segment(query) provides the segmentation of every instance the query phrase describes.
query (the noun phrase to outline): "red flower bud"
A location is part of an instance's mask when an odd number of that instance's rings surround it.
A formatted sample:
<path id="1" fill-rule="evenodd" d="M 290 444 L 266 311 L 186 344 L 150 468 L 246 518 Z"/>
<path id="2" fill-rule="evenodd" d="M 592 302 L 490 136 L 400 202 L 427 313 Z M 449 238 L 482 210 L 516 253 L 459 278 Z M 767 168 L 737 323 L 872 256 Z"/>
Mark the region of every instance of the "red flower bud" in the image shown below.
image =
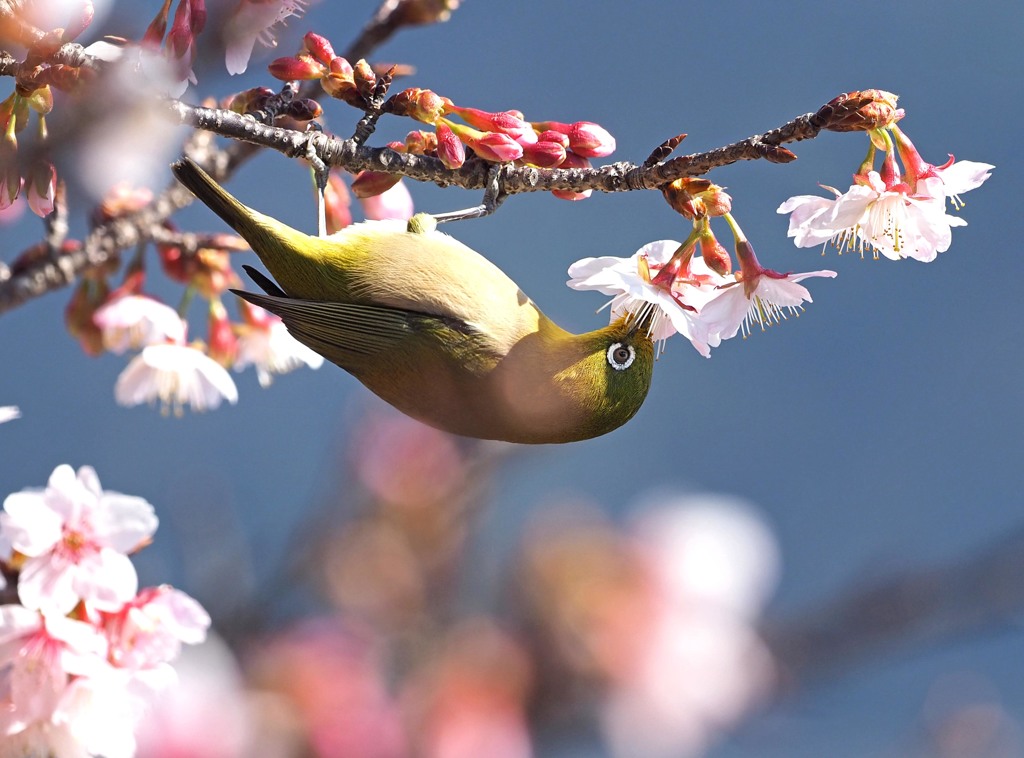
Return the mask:
<path id="1" fill-rule="evenodd" d="M 323 78 L 327 72 L 326 67 L 310 56 L 301 54 L 297 56 L 277 58 L 268 65 L 269 73 L 275 78 L 283 81 L 302 80 L 313 80 Z"/>
<path id="2" fill-rule="evenodd" d="M 567 135 L 561 132 L 550 130 L 546 130 L 538 134 L 537 138 L 539 142 L 555 142 L 562 145 L 565 148 L 569 149 L 569 139 Z"/>
<path id="3" fill-rule="evenodd" d="M 531 125 L 521 118 L 518 112 L 509 111 L 493 113 L 473 108 L 464 108 L 451 105 L 446 111 L 456 113 L 468 124 L 477 129 L 488 132 L 497 132 L 509 135 L 519 142 L 526 143 L 536 142 L 537 138 L 536 133 Z"/>
<path id="4" fill-rule="evenodd" d="M 418 130 L 408 132 L 405 142 L 405 152 L 412 154 L 424 155 L 425 154 L 433 153 L 437 150 L 438 140 L 435 133 Z"/>
<path id="5" fill-rule="evenodd" d="M 557 142 L 539 141 L 533 144 L 523 145 L 523 161 L 528 164 L 540 168 L 553 168 L 562 164 L 566 157 L 567 152 L 565 147 Z"/>
<path id="6" fill-rule="evenodd" d="M 361 171 L 352 182 L 351 191 L 359 199 L 381 195 L 400 181 L 402 176 L 373 171 Z"/>
<path id="7" fill-rule="evenodd" d="M 592 122 L 582 121 L 567 124 L 551 121 L 534 123 L 533 127 L 539 132 L 550 130 L 560 132 L 568 136 L 570 150 L 583 157 L 592 158 L 605 157 L 613 152 L 616 145 L 615 140 L 609 132 L 599 125 Z"/>
<path id="8" fill-rule="evenodd" d="M 225 367 L 230 367 L 234 362 L 238 352 L 238 342 L 226 310 L 218 298 L 210 302 L 208 333 L 208 353 L 210 357 Z"/>
<path id="9" fill-rule="evenodd" d="M 464 164 L 466 156 L 463 144 L 443 119 L 439 120 L 436 126 L 436 146 L 437 156 L 448 169 L 457 169 Z"/>
<path id="10" fill-rule="evenodd" d="M 303 51 L 307 52 L 325 66 L 330 66 L 332 59 L 337 57 L 330 42 L 324 37 L 313 32 L 308 32 L 303 39 Z"/>

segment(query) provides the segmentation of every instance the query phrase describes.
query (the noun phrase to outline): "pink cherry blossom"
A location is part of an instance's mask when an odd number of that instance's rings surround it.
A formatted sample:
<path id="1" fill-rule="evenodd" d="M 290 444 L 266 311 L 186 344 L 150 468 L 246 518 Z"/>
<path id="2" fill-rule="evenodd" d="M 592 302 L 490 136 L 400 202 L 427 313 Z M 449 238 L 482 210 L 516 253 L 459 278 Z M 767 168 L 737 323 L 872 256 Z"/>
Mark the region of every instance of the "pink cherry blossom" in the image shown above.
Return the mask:
<path id="1" fill-rule="evenodd" d="M 224 399 L 234 405 L 237 401 L 237 389 L 230 375 L 223 367 L 200 350 L 188 345 L 162 344 L 148 346 L 128 364 L 115 383 L 115 399 L 120 405 L 129 406 L 159 401 L 164 412 L 171 410 L 179 416 L 187 405 L 197 412 L 217 408 Z"/>
<path id="2" fill-rule="evenodd" d="M 105 615 L 103 626 L 110 644 L 109 659 L 116 667 L 138 671 L 163 666 L 178 657 L 182 644 L 198 644 L 204 642 L 211 618 L 198 602 L 185 593 L 167 585 L 143 589 L 136 597 L 115 613 Z"/>
<path id="3" fill-rule="evenodd" d="M 239 371 L 251 365 L 255 368 L 260 386 L 267 387 L 272 383 L 273 375 L 288 373 L 304 365 L 317 370 L 323 363 L 323 357 L 296 340 L 287 330 L 280 318 L 256 306 L 249 305 L 247 323 L 239 327 L 238 352 L 234 368 Z"/>
<path id="4" fill-rule="evenodd" d="M 63 464 L 54 469 L 45 490 L 25 490 L 9 495 L 4 502 L 4 511 L 0 516 L 0 531 L 7 536 L 13 549 L 25 557 L 18 583 L 19 600 L 28 608 L 68 613 L 82 600 L 101 610 L 115 610 L 135 595 L 138 581 L 136 571 L 126 555 L 152 537 L 158 522 L 151 505 L 144 499 L 101 489 L 97 475 L 91 467 L 83 466 L 76 474 L 70 466 Z"/>
<path id="5" fill-rule="evenodd" d="M 39 722 L 49 722 L 57 709 L 69 683 L 71 675 L 84 676 L 92 673 L 102 666 L 106 648 L 105 640 L 96 628 L 89 624 L 64 617 L 60 614 L 44 613 L 18 605 L 0 605 L 0 735 L 16 734 Z"/>
<path id="6" fill-rule="evenodd" d="M 105 348 L 119 355 L 129 349 L 138 349 L 149 345 L 170 342 L 180 344 L 185 340 L 186 324 L 174 309 L 150 297 L 142 295 L 124 295 L 101 306 L 94 314 L 93 321 L 100 328 Z"/>
<path id="7" fill-rule="evenodd" d="M 783 274 L 762 268 L 759 273 L 741 281 L 721 287 L 717 295 L 706 304 L 700 312 L 707 331 L 711 346 L 717 346 L 721 340 L 733 338 L 741 329 L 744 337 L 750 334 L 752 325 L 758 325 L 762 330 L 787 318 L 789 313 L 795 315 L 802 309 L 802 303 L 813 301 L 806 288 L 797 283 L 808 277 L 835 277 L 837 272 L 825 270 L 793 274 Z"/>
<path id="8" fill-rule="evenodd" d="M 569 267 L 570 280 L 567 285 L 576 290 L 596 290 L 611 297 L 611 317 L 613 321 L 627 314 L 650 317 L 649 333 L 653 341 L 662 343 L 676 333 L 683 334 L 705 358 L 711 354 L 700 312 L 703 305 L 715 296 L 717 286 L 729 281 L 710 270 L 698 256 L 688 263 L 688 273 L 681 273 L 671 286 L 651 282 L 651 272 L 656 272 L 668 263 L 679 248 L 681 243 L 671 240 L 661 240 L 647 244 L 628 259 L 609 256 L 582 259 Z"/>

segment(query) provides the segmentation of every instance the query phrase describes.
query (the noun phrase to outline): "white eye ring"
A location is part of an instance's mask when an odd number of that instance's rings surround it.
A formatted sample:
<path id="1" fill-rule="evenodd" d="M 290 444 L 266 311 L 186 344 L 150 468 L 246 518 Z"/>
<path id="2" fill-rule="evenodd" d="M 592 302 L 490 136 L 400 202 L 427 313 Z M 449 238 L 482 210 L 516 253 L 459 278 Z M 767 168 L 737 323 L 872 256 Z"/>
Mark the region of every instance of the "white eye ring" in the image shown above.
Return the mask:
<path id="1" fill-rule="evenodd" d="M 606 357 L 609 364 L 614 370 L 621 371 L 627 369 L 632 365 L 635 359 L 635 351 L 633 346 L 620 343 L 614 343 L 607 350 Z M 624 350 L 628 353 L 628 357 L 623 358 L 615 354 Z"/>

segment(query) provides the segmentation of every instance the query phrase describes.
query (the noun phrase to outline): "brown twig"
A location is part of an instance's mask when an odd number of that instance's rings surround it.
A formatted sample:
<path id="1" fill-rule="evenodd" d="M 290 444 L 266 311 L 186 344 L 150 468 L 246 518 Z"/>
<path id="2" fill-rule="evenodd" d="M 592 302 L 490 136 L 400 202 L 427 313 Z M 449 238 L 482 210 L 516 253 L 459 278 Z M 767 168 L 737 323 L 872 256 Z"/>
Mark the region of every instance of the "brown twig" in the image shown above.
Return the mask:
<path id="1" fill-rule="evenodd" d="M 922 644 L 958 637 L 977 630 L 1013 621 L 1024 611 L 1024 584 L 1019 580 L 1024 571 L 1024 528 L 972 557 L 924 569 L 911 570 L 866 586 L 858 585 L 805 614 L 765 624 L 764 635 L 790 686 L 848 669 L 862 659 L 876 656 L 897 645 Z"/>

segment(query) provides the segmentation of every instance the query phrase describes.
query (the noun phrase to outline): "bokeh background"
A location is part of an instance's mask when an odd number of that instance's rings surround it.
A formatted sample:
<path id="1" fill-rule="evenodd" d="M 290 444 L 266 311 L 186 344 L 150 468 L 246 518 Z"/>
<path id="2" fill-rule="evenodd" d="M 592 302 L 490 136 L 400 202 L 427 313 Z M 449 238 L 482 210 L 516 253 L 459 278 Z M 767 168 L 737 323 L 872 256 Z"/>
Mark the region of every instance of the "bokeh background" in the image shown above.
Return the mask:
<path id="1" fill-rule="evenodd" d="M 1021 461 L 1024 420 L 1024 321 L 1020 316 L 1020 83 L 1024 6 L 1012 3 L 857 2 L 612 3 L 466 2 L 446 24 L 400 32 L 373 59 L 415 65 L 407 85 L 429 87 L 459 103 L 491 110 L 520 108 L 530 120 L 595 120 L 617 136 L 616 159 L 640 162 L 665 138 L 687 131 L 680 153 L 704 150 L 768 130 L 848 90 L 877 87 L 901 94 L 905 130 L 928 160 L 940 164 L 947 154 L 997 165 L 991 180 L 969 195 L 951 249 L 931 265 L 794 249 L 775 207 L 792 195 L 817 192 L 817 182 L 845 188 L 867 148 L 863 136 L 830 134 L 791 147 L 800 157 L 792 164 L 743 163 L 711 174 L 733 196 L 733 211 L 766 265 L 783 271 L 833 268 L 839 278 L 809 282 L 815 301 L 799 319 L 724 345 L 705 361 L 682 340 L 671 343 L 657 365 L 650 397 L 634 421 L 604 438 L 562 447 L 472 447 L 469 453 L 498 461 L 479 489 L 455 580 L 457 613 L 492 611 L 508 592 L 508 568 L 523 543 L 525 525 L 568 502 L 625 524 L 651 493 L 719 493 L 750 502 L 777 540 L 782 570 L 764 615 L 768 624 L 799 620 L 863 586 L 932 567 L 967 561 L 1024 527 Z M 240 619 L 261 608 L 253 628 L 272 630 L 324 609 L 324 600 L 295 577 L 327 512 L 359 512 L 359 474 L 351 453 L 388 411 L 354 380 L 333 366 L 295 372 L 262 391 L 251 373 L 239 375 L 239 405 L 181 419 L 115 405 L 112 387 L 125 359 L 87 357 L 62 326 L 69 291 L 53 293 L 0 317 L 0 403 L 20 405 L 23 418 L 0 427 L 0 494 L 42 484 L 58 462 L 95 466 L 104 486 L 150 499 L 163 523 L 155 545 L 137 557 L 144 583 L 171 582 L 198 597 L 238 638 Z M 1024 630 L 1013 612 L 957 634 L 894 634 L 833 666 L 813 665 L 708 749 L 713 756 L 1024 755 Z M 584 255 L 628 255 L 647 242 L 688 233 L 656 192 L 636 192 L 567 203 L 541 194 L 513 197 L 491 218 L 461 223 L 448 231 L 498 264 L 559 323 L 578 332 L 603 324 L 601 295 L 567 290 L 565 269 Z M 280 33 L 280 54 L 258 48 L 247 74 L 229 79 L 210 42 L 186 101 L 272 83 L 264 71 L 271 57 L 293 51 L 302 32 L 316 29 L 342 49 L 377 6 L 370 0 L 316 3 Z M 245 164 L 231 187 L 245 202 L 302 228 L 314 228 L 307 171 L 274 153 Z M 586 726 L 537 733 L 533 750 L 540 756 L 602 755 L 601 739 Z M 154 3 L 122 2 L 94 29 L 130 37 L 139 35 L 157 8 Z M 461 190 L 411 186 L 418 210 L 443 211 L 475 204 L 479 197 Z M 41 238 L 39 221 L 29 215 L 0 229 L 5 261 Z M 177 218 L 185 229 L 222 230 L 221 223 L 203 208 L 190 208 Z M 351 108 L 327 103 L 328 129 L 347 136 L 356 119 Z M 403 136 L 410 125 L 384 119 L 374 144 Z M 398 444 L 379 448 L 397 473 L 408 465 Z M 82 234 L 86 216 L 80 205 L 71 228 Z M 156 275 L 150 290 L 176 296 Z M 152 180 L 157 189 L 170 179 L 166 170 Z"/>

